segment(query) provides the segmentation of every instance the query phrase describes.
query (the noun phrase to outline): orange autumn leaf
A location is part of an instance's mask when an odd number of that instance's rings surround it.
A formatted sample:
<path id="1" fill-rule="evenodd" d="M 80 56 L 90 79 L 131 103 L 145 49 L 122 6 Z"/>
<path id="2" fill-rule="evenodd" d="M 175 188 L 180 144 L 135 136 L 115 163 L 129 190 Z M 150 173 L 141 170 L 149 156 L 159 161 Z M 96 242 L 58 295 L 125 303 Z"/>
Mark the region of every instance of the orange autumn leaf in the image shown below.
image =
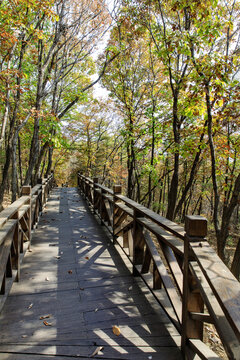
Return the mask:
<path id="1" fill-rule="evenodd" d="M 43 321 L 43 324 L 46 326 L 52 326 L 52 324 L 46 321 Z"/>
<path id="2" fill-rule="evenodd" d="M 113 333 L 118 336 L 121 334 L 120 328 L 118 326 L 114 325 L 112 328 Z"/>
<path id="3" fill-rule="evenodd" d="M 50 314 L 42 316 L 38 319 L 42 320 L 48 318 L 52 317 L 51 316 Z"/>

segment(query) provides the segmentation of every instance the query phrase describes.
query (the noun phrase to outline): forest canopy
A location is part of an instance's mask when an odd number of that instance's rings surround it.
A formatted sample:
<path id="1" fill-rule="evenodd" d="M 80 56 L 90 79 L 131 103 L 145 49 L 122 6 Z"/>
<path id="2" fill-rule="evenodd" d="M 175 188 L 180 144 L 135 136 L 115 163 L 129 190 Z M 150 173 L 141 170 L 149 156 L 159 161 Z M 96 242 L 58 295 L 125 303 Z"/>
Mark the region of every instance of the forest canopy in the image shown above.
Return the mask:
<path id="1" fill-rule="evenodd" d="M 74 184 L 78 170 L 92 177 L 97 177 L 108 186 L 118 183 L 123 184 L 127 196 L 150 208 L 171 220 L 183 222 L 186 214 L 197 214 L 206 216 L 212 225 L 219 256 L 230 265 L 234 274 L 239 277 L 240 268 L 239 214 L 240 170 L 239 148 L 240 144 L 240 73 L 240 6 L 239 1 L 157 0 L 124 0 L 120 1 L 84 0 L 39 1 L 35 0 L 2 0 L 0 4 L 0 137 L 1 165 L 0 202 L 2 207 L 10 193 L 12 202 L 16 199 L 23 184 L 35 184 L 40 177 L 54 170 L 56 182 Z M 98 94 L 107 90 L 108 95 L 101 97 L 94 92 L 94 83 L 101 82 Z M 228 252 L 229 243 L 236 250 L 231 258 Z"/>

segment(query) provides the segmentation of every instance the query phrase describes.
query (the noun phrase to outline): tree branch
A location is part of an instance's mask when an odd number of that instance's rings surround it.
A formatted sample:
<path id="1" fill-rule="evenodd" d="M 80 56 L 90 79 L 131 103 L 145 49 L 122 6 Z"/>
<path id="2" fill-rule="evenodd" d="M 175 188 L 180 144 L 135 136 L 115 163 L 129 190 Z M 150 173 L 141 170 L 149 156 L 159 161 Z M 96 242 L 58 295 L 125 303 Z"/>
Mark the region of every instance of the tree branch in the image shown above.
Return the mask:
<path id="1" fill-rule="evenodd" d="M 119 51 L 118 53 L 113 56 L 110 60 L 106 60 L 104 64 L 103 68 L 97 79 L 85 87 L 81 90 L 82 93 L 88 90 L 96 84 L 101 79 L 104 74 L 107 67 L 120 53 Z M 68 104 L 64 110 L 58 115 L 58 118 L 61 119 L 68 111 L 69 110 L 78 102 L 79 98 L 79 96 L 76 96 L 76 97 L 72 102 Z"/>

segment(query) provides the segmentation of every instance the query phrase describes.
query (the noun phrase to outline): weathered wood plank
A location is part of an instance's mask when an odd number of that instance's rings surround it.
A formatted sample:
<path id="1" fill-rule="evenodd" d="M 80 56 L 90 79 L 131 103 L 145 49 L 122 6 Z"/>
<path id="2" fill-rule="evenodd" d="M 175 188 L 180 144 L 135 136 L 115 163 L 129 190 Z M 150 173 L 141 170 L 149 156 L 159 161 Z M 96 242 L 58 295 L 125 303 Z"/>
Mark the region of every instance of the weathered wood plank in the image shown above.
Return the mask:
<path id="1" fill-rule="evenodd" d="M 145 359 L 149 357 L 153 359 L 181 359 L 181 353 L 179 349 L 180 336 L 141 279 L 132 277 L 129 269 L 117 253 L 116 249 L 79 198 L 75 189 L 67 188 L 57 188 L 52 194 L 33 237 L 32 250 L 24 259 L 22 269 L 22 281 L 18 284 L 14 284 L 0 317 L 0 359 L 34 360 L 74 358 L 78 355 L 87 359 L 93 352 L 98 344 L 104 347 L 103 354 L 98 356 L 107 359 Z M 113 334 L 112 325 L 119 325 L 121 333 L 119 337 Z M 51 315 L 46 320 L 52 326 L 45 326 L 40 316 Z"/>

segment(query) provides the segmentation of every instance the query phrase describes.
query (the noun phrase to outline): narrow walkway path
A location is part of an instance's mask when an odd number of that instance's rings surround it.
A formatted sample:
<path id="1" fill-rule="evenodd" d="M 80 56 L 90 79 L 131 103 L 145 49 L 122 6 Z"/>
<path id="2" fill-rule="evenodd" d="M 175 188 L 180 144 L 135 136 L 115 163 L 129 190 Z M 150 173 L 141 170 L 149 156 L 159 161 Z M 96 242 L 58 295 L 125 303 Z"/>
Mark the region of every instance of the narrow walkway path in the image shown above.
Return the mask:
<path id="1" fill-rule="evenodd" d="M 91 357 L 102 359 L 168 359 L 181 359 L 179 348 L 180 336 L 158 305 L 151 294 L 139 278 L 134 278 L 101 227 L 87 208 L 75 188 L 56 188 L 52 192 L 38 227 L 33 236 L 32 252 L 27 252 L 22 265 L 21 281 L 15 284 L 0 316 L 0 360 L 14 360 L 87 359 Z M 121 332 L 119 336 L 113 334 L 113 326 L 117 326 Z"/>

